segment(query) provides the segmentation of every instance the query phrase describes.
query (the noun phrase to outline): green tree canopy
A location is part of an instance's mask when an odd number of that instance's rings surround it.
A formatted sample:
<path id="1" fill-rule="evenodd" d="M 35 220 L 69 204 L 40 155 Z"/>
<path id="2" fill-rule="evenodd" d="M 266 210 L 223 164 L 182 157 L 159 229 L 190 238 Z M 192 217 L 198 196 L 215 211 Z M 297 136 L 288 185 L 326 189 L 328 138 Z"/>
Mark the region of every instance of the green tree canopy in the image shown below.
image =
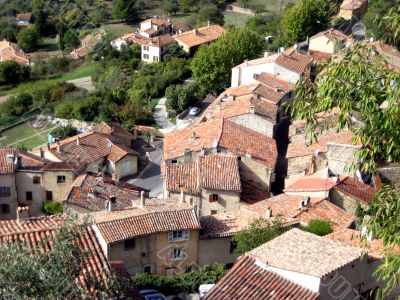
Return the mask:
<path id="1" fill-rule="evenodd" d="M 238 253 L 244 253 L 253 249 L 261 245 L 286 232 L 288 228 L 284 226 L 282 218 L 278 216 L 271 221 L 266 219 L 260 218 L 251 223 L 247 228 L 241 231 L 233 237 L 232 241 L 235 243 L 236 247 L 235 252 Z"/>
<path id="2" fill-rule="evenodd" d="M 33 52 L 37 50 L 38 44 L 39 34 L 33 29 L 28 28 L 24 28 L 18 33 L 17 38 L 17 43 L 20 48 L 24 51 L 30 53 L 28 52 Z"/>
<path id="3" fill-rule="evenodd" d="M 178 2 L 175 0 L 168 0 L 164 2 L 163 1 L 162 7 L 163 11 L 167 13 L 167 14 L 171 16 L 176 14 L 179 8 Z"/>
<path id="4" fill-rule="evenodd" d="M 62 38 L 62 44 L 64 48 L 72 49 L 77 47 L 80 46 L 81 42 L 79 38 L 78 34 L 75 30 L 71 29 L 68 29 L 64 34 Z"/>
<path id="5" fill-rule="evenodd" d="M 285 43 L 290 44 L 303 41 L 307 38 L 327 27 L 329 23 L 330 7 L 329 1 L 323 0 L 301 0 L 284 13 L 281 24 Z"/>
<path id="6" fill-rule="evenodd" d="M 246 59 L 252 59 L 257 57 L 262 54 L 265 44 L 264 40 L 261 36 L 247 28 L 243 28 L 233 30 L 223 36 L 216 42 L 209 46 L 202 46 L 196 53 L 192 61 L 191 66 L 192 74 L 194 79 L 201 88 L 206 91 L 215 91 L 221 88 L 230 81 L 231 69 L 236 65 L 243 62 Z"/>
<path id="7" fill-rule="evenodd" d="M 378 24 L 378 33 L 379 37 L 383 39 L 386 42 L 399 48 L 400 48 L 400 0 L 399 0 L 396 5 L 389 10 L 383 17 L 375 20 Z"/>
<path id="8" fill-rule="evenodd" d="M 329 112 L 336 107 L 340 109 L 337 125 L 338 130 L 348 127 L 352 128 L 355 135 L 355 143 L 363 145 L 362 149 L 356 152 L 356 164 L 348 167 L 365 171 L 376 171 L 378 161 L 400 161 L 400 136 L 397 131 L 400 126 L 400 109 L 398 103 L 400 96 L 400 74 L 390 70 L 383 59 L 372 48 L 356 45 L 343 51 L 340 59 L 336 59 L 327 64 L 323 73 L 318 76 L 314 82 L 304 78 L 297 83 L 295 100 L 290 108 L 294 117 L 306 121 L 306 130 L 309 136 L 314 140 L 317 123 L 316 114 L 320 112 Z M 355 117 L 362 122 L 362 126 L 354 127 L 351 118 Z M 387 108 L 380 107 L 383 103 Z"/>
<path id="9" fill-rule="evenodd" d="M 305 226 L 301 228 L 302 230 L 315 234 L 319 236 L 323 236 L 333 232 L 332 223 L 324 220 L 314 219 L 309 222 L 308 226 Z"/>
<path id="10" fill-rule="evenodd" d="M 207 5 L 202 7 L 201 7 L 199 11 L 197 16 L 198 18 L 198 22 L 203 25 L 207 23 L 208 21 L 212 24 L 224 25 L 224 16 L 221 10 L 217 7 L 213 5 Z"/>
<path id="11" fill-rule="evenodd" d="M 3 85 L 14 84 L 18 83 L 22 81 L 28 80 L 30 76 L 30 72 L 29 67 L 23 66 L 20 65 L 13 61 L 7 61 L 3 62 L 0 62 L 0 86 Z"/>
<path id="12" fill-rule="evenodd" d="M 126 21 L 134 21 L 137 17 L 138 8 L 137 7 L 137 2 L 134 0 L 115 0 L 113 7 L 113 12 L 115 17 Z"/>

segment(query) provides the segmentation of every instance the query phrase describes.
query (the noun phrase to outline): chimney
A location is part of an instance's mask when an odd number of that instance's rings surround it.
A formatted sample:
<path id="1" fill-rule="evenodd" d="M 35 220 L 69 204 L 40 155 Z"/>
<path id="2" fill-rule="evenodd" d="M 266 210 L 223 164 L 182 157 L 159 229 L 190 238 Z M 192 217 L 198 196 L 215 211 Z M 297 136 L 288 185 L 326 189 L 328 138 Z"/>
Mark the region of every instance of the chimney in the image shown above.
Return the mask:
<path id="1" fill-rule="evenodd" d="M 184 161 L 185 163 L 189 163 L 191 159 L 191 153 L 190 149 L 186 149 L 188 148 L 184 149 Z"/>
<path id="2" fill-rule="evenodd" d="M 20 220 L 20 207 L 18 207 L 17 210 L 16 215 L 16 219 L 18 223 Z"/>
<path id="3" fill-rule="evenodd" d="M 245 156 L 245 157 L 249 158 L 253 157 L 252 156 L 249 150 L 247 150 Z"/>
<path id="4" fill-rule="evenodd" d="M 109 202 L 111 201 L 107 200 L 105 202 L 105 210 L 108 211 L 109 209 Z"/>
<path id="5" fill-rule="evenodd" d="M 195 132 L 192 132 L 190 139 L 190 141 L 195 141 L 197 137 L 196 136 Z"/>
<path id="6" fill-rule="evenodd" d="M 205 154 L 205 149 L 203 148 L 201 148 L 200 152 L 200 156 L 204 156 Z"/>
<path id="7" fill-rule="evenodd" d="M 193 32 L 196 36 L 198 34 L 198 30 L 197 29 L 193 29 Z"/>
<path id="8" fill-rule="evenodd" d="M 40 157 L 43 158 L 44 158 L 44 152 L 42 148 L 40 148 Z"/>
<path id="9" fill-rule="evenodd" d="M 57 143 L 57 152 L 60 153 L 61 152 L 60 148 L 60 144 L 58 140 Z"/>
<path id="10" fill-rule="evenodd" d="M 77 145 L 80 145 L 80 139 L 81 138 L 77 137 L 76 142 Z"/>
<path id="11" fill-rule="evenodd" d="M 116 208 L 116 198 L 115 196 L 111 196 L 109 197 L 108 206 L 108 211 L 110 212 L 115 210 Z"/>
<path id="12" fill-rule="evenodd" d="M 310 197 L 308 196 L 306 196 L 303 201 L 304 206 L 305 206 L 309 205 L 310 201 Z"/>
<path id="13" fill-rule="evenodd" d="M 248 67 L 248 59 L 247 59 L 244 61 L 246 67 L 247 65 Z"/>
<path id="14" fill-rule="evenodd" d="M 141 208 L 144 208 L 145 206 L 145 205 L 144 190 L 143 192 L 142 190 L 140 194 L 141 196 Z"/>
<path id="15" fill-rule="evenodd" d="M 265 217 L 267 218 L 271 218 L 272 216 L 272 211 L 270 207 L 268 208 L 267 209 L 265 213 Z"/>
<path id="16" fill-rule="evenodd" d="M 216 111 L 219 112 L 221 111 L 221 103 L 219 100 L 216 104 Z"/>
<path id="17" fill-rule="evenodd" d="M 277 85 L 275 88 L 275 92 L 280 92 L 281 90 Z"/>
<path id="18" fill-rule="evenodd" d="M 184 200 L 185 196 L 183 191 L 181 191 L 180 196 L 180 204 L 184 204 L 186 202 Z"/>
<path id="19" fill-rule="evenodd" d="M 300 200 L 299 203 L 299 210 L 302 210 L 304 205 L 304 204 L 303 200 Z"/>
<path id="20" fill-rule="evenodd" d="M 339 177 L 339 175 L 337 176 L 332 177 L 332 181 L 336 184 L 338 184 L 340 182 Z"/>
<path id="21" fill-rule="evenodd" d="M 51 144 L 47 143 L 47 149 L 50 150 L 50 145 Z"/>
<path id="22" fill-rule="evenodd" d="M 249 108 L 249 113 L 254 114 L 255 114 L 255 109 L 254 105 L 250 105 Z"/>

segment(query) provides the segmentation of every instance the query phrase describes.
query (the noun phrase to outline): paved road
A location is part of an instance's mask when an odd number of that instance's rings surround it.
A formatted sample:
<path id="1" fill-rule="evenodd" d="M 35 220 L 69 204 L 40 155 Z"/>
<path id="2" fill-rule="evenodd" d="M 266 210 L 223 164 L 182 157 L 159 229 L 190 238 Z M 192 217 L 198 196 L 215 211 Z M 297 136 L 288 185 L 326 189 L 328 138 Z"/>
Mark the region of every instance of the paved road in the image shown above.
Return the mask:
<path id="1" fill-rule="evenodd" d="M 161 170 L 160 166 L 162 159 L 162 150 L 161 146 L 157 146 L 153 151 L 149 152 L 150 156 L 150 161 L 148 165 L 136 178 L 128 180 L 128 183 L 144 188 L 149 189 L 150 191 L 150 197 L 155 197 L 159 196 L 162 192 L 163 188 L 163 182 L 161 178 Z"/>
<path id="2" fill-rule="evenodd" d="M 166 101 L 166 97 L 162 97 L 159 101 L 154 110 L 154 119 L 158 126 L 162 129 L 172 130 L 175 128 L 175 124 L 174 124 L 168 120 L 167 115 L 167 111 L 165 103 Z"/>

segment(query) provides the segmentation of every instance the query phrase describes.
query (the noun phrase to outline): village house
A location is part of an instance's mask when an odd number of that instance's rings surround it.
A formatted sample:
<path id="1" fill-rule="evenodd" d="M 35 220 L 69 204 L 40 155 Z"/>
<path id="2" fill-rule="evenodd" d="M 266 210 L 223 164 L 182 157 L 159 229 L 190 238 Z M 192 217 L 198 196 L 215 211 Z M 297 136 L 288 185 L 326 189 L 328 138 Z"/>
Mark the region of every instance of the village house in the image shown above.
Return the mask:
<path id="1" fill-rule="evenodd" d="M 208 300 L 227 298 L 232 298 L 242 290 L 246 294 L 245 299 L 259 299 L 260 294 L 266 294 L 274 291 L 279 293 L 288 292 L 294 293 L 296 299 L 353 299 L 360 296 L 365 297 L 373 290 L 381 286 L 373 274 L 376 269 L 376 264 L 372 264 L 369 256 L 365 255 L 362 248 L 351 246 L 326 237 L 322 237 L 297 229 L 293 229 L 281 235 L 245 254 L 228 273 L 225 277 L 220 280 L 204 298 Z M 258 281 L 253 277 L 257 275 Z"/>
<path id="2" fill-rule="evenodd" d="M 16 14 L 16 19 L 18 28 L 19 27 L 27 27 L 31 22 L 32 18 L 32 14 L 30 13 L 18 13 L 20 14 Z"/>
<path id="3" fill-rule="evenodd" d="M 30 65 L 30 60 L 28 55 L 23 52 L 24 51 L 20 49 L 17 44 L 8 41 L 4 39 L 3 41 L 0 41 L 0 62 L 11 61 L 13 61 L 19 64 L 24 65 Z"/>
<path id="4" fill-rule="evenodd" d="M 57 229 L 63 221 L 60 217 L 48 216 L 21 220 L 5 221 L 0 221 L 0 247 L 7 243 L 13 243 L 22 242 L 30 250 L 35 252 L 40 251 L 44 253 L 51 251 L 53 247 L 52 239 L 56 234 Z M 87 254 L 83 259 L 83 267 L 76 279 L 83 289 L 91 292 L 88 288 L 93 286 L 96 282 L 107 285 L 111 272 L 116 271 L 116 275 L 123 274 L 121 271 L 125 270 L 125 266 L 119 262 L 108 262 L 102 250 L 99 242 L 96 237 L 94 230 L 90 226 L 83 231 L 81 235 L 77 240 L 78 246 Z M 139 300 L 141 298 L 136 287 L 129 277 L 123 276 L 124 280 L 128 280 L 129 284 L 126 292 L 130 299 Z M 63 283 L 68 285 L 68 282 Z"/>
<path id="5" fill-rule="evenodd" d="M 56 162 L 52 162 L 29 153 L 11 148 L 0 148 L 0 219 L 7 220 L 16 218 L 18 207 L 25 207 L 27 210 L 26 216 L 37 216 L 42 214 L 42 210 L 43 204 L 47 201 L 62 201 L 63 198 L 78 174 L 83 171 L 81 167 L 72 163 Z"/>
<path id="6" fill-rule="evenodd" d="M 115 211 L 112 205 L 102 211 L 94 212 L 90 214 L 95 223 L 94 229 L 106 258 L 110 261 L 116 260 L 123 261 L 129 273 L 133 275 L 145 272 L 147 273 L 168 276 L 178 275 L 195 270 L 197 265 L 198 249 L 198 236 L 200 225 L 194 209 L 190 205 L 173 200 L 163 199 L 145 199 L 143 196 L 139 202 L 133 201 L 130 208 Z"/>
<path id="7" fill-rule="evenodd" d="M 347 46 L 349 39 L 345 34 L 336 29 L 332 28 L 321 32 L 309 38 L 309 50 L 310 56 L 316 53 L 324 53 L 332 55 L 338 52 L 342 49 Z"/>
<path id="8" fill-rule="evenodd" d="M 173 26 L 170 19 L 161 18 L 158 16 L 154 16 L 154 17 L 141 22 L 139 30 L 139 34 L 147 38 L 151 38 L 159 35 L 170 34 L 172 33 L 172 26 Z"/>
<path id="9" fill-rule="evenodd" d="M 278 78 L 291 84 L 295 84 L 303 76 L 310 77 L 313 58 L 314 57 L 300 53 L 297 49 L 289 49 L 280 53 L 270 55 L 250 61 L 246 61 L 232 69 L 231 78 L 231 86 L 233 87 L 250 84 L 256 82 L 256 75 L 263 73 L 268 73 L 277 77 Z"/>
<path id="10" fill-rule="evenodd" d="M 221 119 L 193 125 L 181 130 L 176 130 L 165 135 L 164 143 L 163 156 L 166 165 L 197 162 L 201 156 L 212 154 L 230 156 L 234 156 L 238 159 L 240 178 L 254 184 L 267 191 L 271 190 L 271 184 L 274 180 L 274 172 L 277 156 L 277 150 L 275 140 L 243 126 L 226 119 Z"/>
<path id="11" fill-rule="evenodd" d="M 174 37 L 178 44 L 188 53 L 192 54 L 202 45 L 208 45 L 214 42 L 222 36 L 226 31 L 224 28 L 218 25 L 212 25 L 208 24 L 208 26 L 181 33 Z"/>
<path id="12" fill-rule="evenodd" d="M 363 16 L 366 11 L 368 7 L 368 0 L 344 0 L 340 6 L 340 10 L 338 16 L 346 20 L 357 20 L 355 21 L 361 20 L 362 15 Z"/>
<path id="13" fill-rule="evenodd" d="M 162 60 L 162 57 L 167 50 L 171 45 L 177 43 L 171 35 L 166 34 L 164 35 L 160 35 L 149 39 L 141 43 L 141 56 L 143 61 L 151 63 L 152 62 L 158 62 Z"/>
<path id="14" fill-rule="evenodd" d="M 138 153 L 128 147 L 120 140 L 112 134 L 106 134 L 98 132 L 87 132 L 50 144 L 33 149 L 33 153 L 48 160 L 58 162 L 76 162 L 77 164 L 86 165 L 86 172 L 103 172 L 114 180 L 118 180 L 124 177 L 133 175 L 137 173 Z"/>

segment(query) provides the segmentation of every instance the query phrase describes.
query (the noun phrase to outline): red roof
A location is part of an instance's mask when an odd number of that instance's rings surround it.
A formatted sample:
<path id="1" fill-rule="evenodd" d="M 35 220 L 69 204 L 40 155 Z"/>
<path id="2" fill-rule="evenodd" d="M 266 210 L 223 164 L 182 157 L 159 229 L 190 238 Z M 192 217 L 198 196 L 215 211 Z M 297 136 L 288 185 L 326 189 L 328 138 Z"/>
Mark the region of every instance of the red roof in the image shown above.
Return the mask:
<path id="1" fill-rule="evenodd" d="M 255 259 L 247 255 L 243 255 L 236 263 L 233 267 L 205 296 L 203 300 L 237 300 L 241 299 L 252 300 L 270 299 L 281 300 L 306 300 L 317 299 L 319 294 L 314 292 L 288 280 L 277 274 L 268 270 L 266 264 Z"/>
<path id="2" fill-rule="evenodd" d="M 313 191 L 328 191 L 332 188 L 338 184 L 334 179 L 333 177 L 329 178 L 324 178 L 306 177 L 302 177 L 284 189 L 285 192 L 301 192 L 306 191 L 304 192 Z M 346 177 L 340 177 L 340 180 L 342 180 Z"/>
<path id="3" fill-rule="evenodd" d="M 377 191 L 377 189 L 371 186 L 360 181 L 356 178 L 352 177 L 349 176 L 342 181 L 337 185 L 335 187 L 337 190 L 347 194 L 355 198 L 368 204 L 372 201 L 374 196 Z"/>
<path id="4" fill-rule="evenodd" d="M 16 152 L 15 149 L 6 147 L 8 148 L 0 148 L 0 174 L 3 174 L 12 173 L 15 171 L 14 156 Z"/>
<path id="5" fill-rule="evenodd" d="M 302 54 L 294 49 L 290 49 L 282 53 L 276 58 L 275 62 L 285 68 L 293 71 L 300 74 L 306 71 L 307 67 L 308 66 L 309 66 L 313 59 L 311 56 L 306 55 Z"/>

